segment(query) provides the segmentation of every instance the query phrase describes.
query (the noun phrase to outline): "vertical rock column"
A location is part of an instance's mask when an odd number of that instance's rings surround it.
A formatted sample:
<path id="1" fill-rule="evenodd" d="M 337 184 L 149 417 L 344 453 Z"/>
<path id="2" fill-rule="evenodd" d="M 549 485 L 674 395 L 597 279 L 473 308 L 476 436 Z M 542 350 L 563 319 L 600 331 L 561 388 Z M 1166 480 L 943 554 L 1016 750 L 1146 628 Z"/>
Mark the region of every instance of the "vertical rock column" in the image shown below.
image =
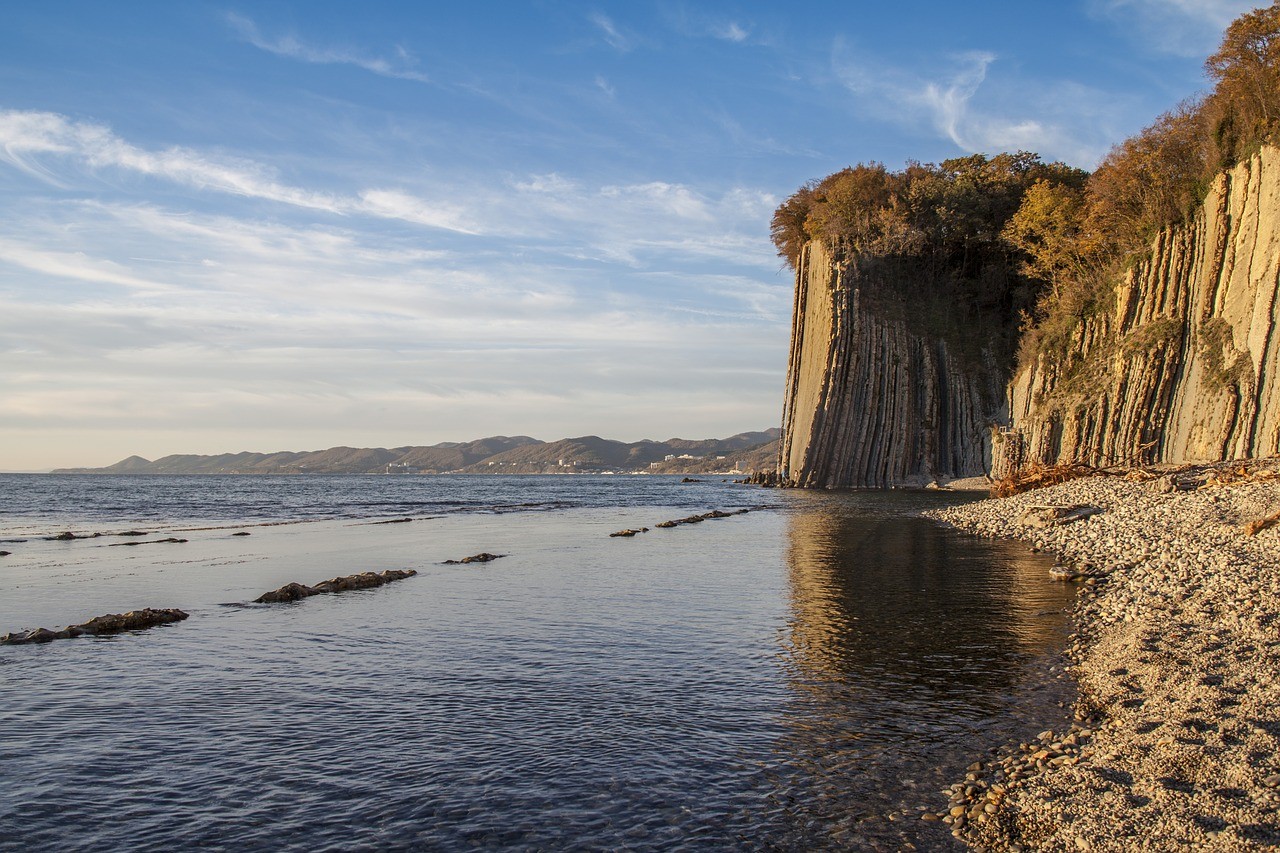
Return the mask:
<path id="1" fill-rule="evenodd" d="M 922 485 L 934 479 L 984 474 L 988 455 L 988 401 L 1004 379 L 985 369 L 961 365 L 942 340 L 931 340 L 909 330 L 905 321 L 877 316 L 845 268 L 822 243 L 808 244 L 797 265 L 796 291 L 779 468 L 780 480 L 787 485 L 812 488 L 884 488 L 900 485 Z M 910 314 L 909 294 L 902 294 L 902 316 Z"/>

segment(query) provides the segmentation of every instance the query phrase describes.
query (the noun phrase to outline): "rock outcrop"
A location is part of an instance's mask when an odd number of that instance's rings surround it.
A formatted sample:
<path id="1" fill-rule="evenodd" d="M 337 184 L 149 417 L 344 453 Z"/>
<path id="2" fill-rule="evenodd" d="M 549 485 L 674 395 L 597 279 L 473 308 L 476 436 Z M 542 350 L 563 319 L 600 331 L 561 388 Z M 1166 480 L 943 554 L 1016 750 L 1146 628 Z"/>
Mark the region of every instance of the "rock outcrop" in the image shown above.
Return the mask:
<path id="1" fill-rule="evenodd" d="M 1154 239 L 1149 256 L 1130 269 L 1118 285 L 1113 310 L 1080 319 L 1064 350 L 1043 351 L 1017 374 L 1009 388 L 1009 427 L 994 433 L 993 476 L 1000 476 L 1026 463 L 1080 462 L 1094 464 L 1206 462 L 1268 456 L 1280 452 L 1280 341 L 1277 296 L 1280 279 L 1280 148 L 1266 147 L 1218 177 L 1190 222 L 1164 230 Z"/>
<path id="2" fill-rule="evenodd" d="M 828 488 L 881 488 L 984 474 L 989 461 L 989 428 L 998 410 L 1007 374 L 989 357 L 960 357 L 943 338 L 912 327 L 911 286 L 898 273 L 893 281 L 877 281 L 877 272 L 841 261 L 819 240 L 807 244 L 796 265 L 796 286 L 778 482 L 786 486 Z M 982 338 L 989 330 L 973 327 L 968 334 Z"/>
<path id="3" fill-rule="evenodd" d="M 483 552 L 478 554 L 458 559 L 449 559 L 444 561 L 444 564 L 449 565 L 471 564 L 478 563 L 485 563 L 505 557 L 505 554 L 495 554 Z"/>
<path id="4" fill-rule="evenodd" d="M 381 573 L 366 572 L 331 579 L 309 586 L 295 582 L 266 593 L 255 599 L 255 603 L 286 603 L 317 595 L 378 587 L 393 581 L 409 578 L 417 574 L 416 570 L 387 570 Z"/>
<path id="5" fill-rule="evenodd" d="M 56 632 L 43 627 L 29 631 L 7 634 L 0 638 L 0 644 L 14 645 L 49 642 L 56 639 L 75 638 L 85 636 L 102 636 L 146 629 L 187 619 L 189 614 L 179 609 L 156 609 L 149 608 L 120 614 L 110 614 L 96 617 L 84 623 L 70 626 Z"/>

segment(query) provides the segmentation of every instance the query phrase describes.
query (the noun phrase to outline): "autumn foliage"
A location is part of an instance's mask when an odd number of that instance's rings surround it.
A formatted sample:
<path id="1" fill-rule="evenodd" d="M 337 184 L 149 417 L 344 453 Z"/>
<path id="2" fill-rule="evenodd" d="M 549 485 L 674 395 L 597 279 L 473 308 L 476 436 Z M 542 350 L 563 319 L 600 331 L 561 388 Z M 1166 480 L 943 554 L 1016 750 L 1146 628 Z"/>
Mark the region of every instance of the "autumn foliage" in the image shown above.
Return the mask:
<path id="1" fill-rule="evenodd" d="M 876 258 L 912 258 L 924 263 L 927 277 L 952 282 L 960 300 L 977 294 L 989 301 L 1001 301 L 1007 310 L 1027 312 L 1022 324 L 1029 330 L 1019 357 L 1031 358 L 1041 347 L 1062 337 L 1083 314 L 1109 307 L 1111 289 L 1128 259 L 1145 251 L 1155 233 L 1193 214 L 1216 174 L 1253 154 L 1260 145 L 1280 141 L 1280 2 L 1234 20 L 1205 67 L 1215 86 L 1209 94 L 1182 104 L 1111 150 L 1091 175 L 1059 163 L 1043 163 L 1035 153 L 975 155 L 934 164 L 909 163 L 902 171 L 889 171 L 880 163 L 859 164 L 802 187 L 775 211 L 771 232 L 779 254 L 795 267 L 808 241 L 824 241 L 847 263 L 857 265 Z"/>

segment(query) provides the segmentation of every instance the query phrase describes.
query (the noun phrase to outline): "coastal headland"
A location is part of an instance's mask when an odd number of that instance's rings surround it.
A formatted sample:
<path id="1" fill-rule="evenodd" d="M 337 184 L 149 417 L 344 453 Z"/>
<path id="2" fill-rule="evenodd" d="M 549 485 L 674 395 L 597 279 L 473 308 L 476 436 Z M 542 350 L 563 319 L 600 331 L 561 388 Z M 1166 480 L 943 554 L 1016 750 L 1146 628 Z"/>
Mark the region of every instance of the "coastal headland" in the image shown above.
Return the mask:
<path id="1" fill-rule="evenodd" d="M 1021 539 L 1034 549 L 1050 552 L 1084 580 L 1074 611 L 1075 632 L 1067 648 L 1067 670 L 1079 685 L 1073 725 L 1069 731 L 1050 732 L 973 766 L 938 816 L 952 826 L 954 834 L 976 848 L 1055 850 L 1258 850 L 1280 843 L 1280 641 L 1280 530 L 1268 523 L 1280 508 L 1280 460 L 1183 468 L 1177 473 L 1144 472 L 1083 478 L 1018 495 L 933 511 L 925 514 L 979 536 Z M 1046 508 L 1086 508 L 1097 511 L 1059 514 L 1071 520 L 1064 524 L 1048 522 Z"/>

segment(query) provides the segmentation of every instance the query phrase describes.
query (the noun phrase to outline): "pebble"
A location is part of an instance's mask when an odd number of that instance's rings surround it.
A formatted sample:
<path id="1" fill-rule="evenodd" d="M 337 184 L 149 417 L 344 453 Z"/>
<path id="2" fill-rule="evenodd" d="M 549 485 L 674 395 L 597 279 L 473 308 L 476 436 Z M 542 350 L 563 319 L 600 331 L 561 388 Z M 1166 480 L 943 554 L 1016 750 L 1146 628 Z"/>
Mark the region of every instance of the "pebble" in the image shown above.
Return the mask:
<path id="1" fill-rule="evenodd" d="M 1019 539 L 1058 558 L 1059 567 L 1083 576 L 1074 611 L 1075 627 L 1061 672 L 1081 688 L 1071 724 L 1061 732 L 1046 730 L 984 762 L 969 764 L 963 780 L 944 790 L 952 833 L 974 849 L 1093 849 L 1091 838 L 1110 840 L 1105 849 L 1183 850 L 1212 842 L 1218 850 L 1279 846 L 1280 731 L 1273 722 L 1280 690 L 1280 526 L 1246 536 L 1245 525 L 1280 508 L 1280 459 L 1248 464 L 1246 478 L 1235 473 L 1240 466 L 1217 466 L 1211 474 L 1179 472 L 1164 481 L 1178 486 L 1162 492 L 1155 477 L 1093 476 L 1006 499 L 984 501 L 924 513 L 978 535 Z M 1103 510 L 1066 526 L 1022 524 L 1030 508 L 1092 506 Z M 1232 827 L 1248 827 L 1247 841 Z"/>

